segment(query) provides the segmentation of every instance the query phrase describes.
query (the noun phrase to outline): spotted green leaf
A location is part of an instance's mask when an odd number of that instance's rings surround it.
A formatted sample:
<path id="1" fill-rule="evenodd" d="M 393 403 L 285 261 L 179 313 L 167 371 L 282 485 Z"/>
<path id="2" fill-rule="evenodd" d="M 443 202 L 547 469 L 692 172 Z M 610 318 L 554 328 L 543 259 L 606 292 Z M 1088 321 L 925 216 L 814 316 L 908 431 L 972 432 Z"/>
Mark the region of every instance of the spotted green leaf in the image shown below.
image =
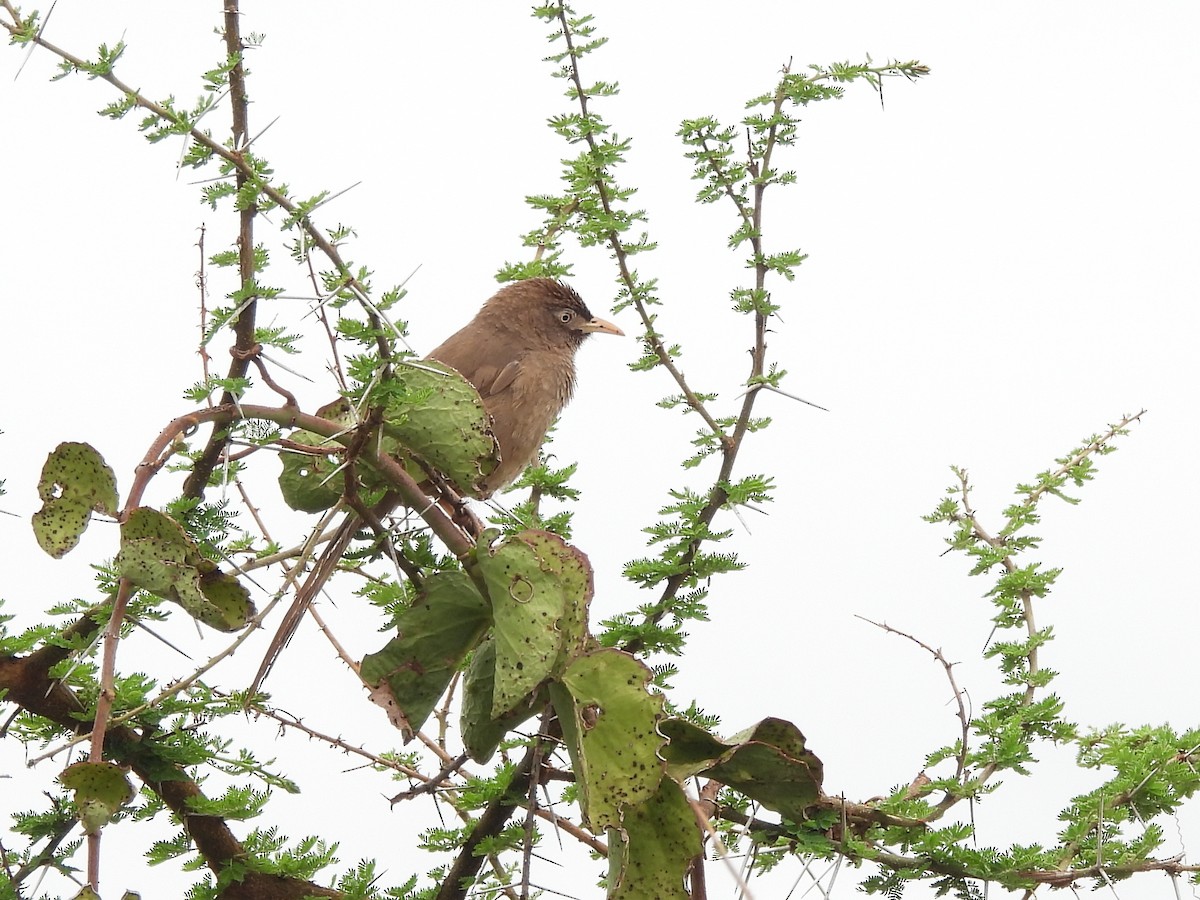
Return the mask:
<path id="1" fill-rule="evenodd" d="M 96 835 L 119 811 L 122 807 L 133 799 L 135 792 L 122 767 L 110 762 L 84 762 L 72 764 L 60 774 L 59 779 L 63 785 L 73 791 L 77 814 L 87 834 Z"/>
<path id="2" fill-rule="evenodd" d="M 256 612 L 248 592 L 234 576 L 220 570 L 216 564 L 204 557 L 179 524 L 161 512 L 147 507 L 140 507 L 131 512 L 121 530 L 121 547 L 116 559 L 117 571 L 136 587 L 178 604 L 196 619 L 220 631 L 231 632 L 242 628 Z"/>
<path id="3" fill-rule="evenodd" d="M 64 442 L 48 455 L 38 483 L 38 490 L 43 506 L 32 516 L 32 527 L 38 543 L 46 553 L 55 558 L 60 558 L 74 548 L 90 521 L 92 511 L 116 517 L 118 501 L 115 476 L 96 449 L 85 443 Z"/>

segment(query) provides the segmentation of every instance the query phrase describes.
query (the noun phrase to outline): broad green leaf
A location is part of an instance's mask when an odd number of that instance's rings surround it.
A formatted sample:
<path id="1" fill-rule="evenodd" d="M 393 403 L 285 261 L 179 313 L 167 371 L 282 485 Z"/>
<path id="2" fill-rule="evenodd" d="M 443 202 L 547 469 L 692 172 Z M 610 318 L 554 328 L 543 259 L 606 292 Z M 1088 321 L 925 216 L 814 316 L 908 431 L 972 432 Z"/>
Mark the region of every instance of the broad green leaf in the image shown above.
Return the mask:
<path id="1" fill-rule="evenodd" d="M 77 814 L 87 834 L 97 834 L 119 811 L 121 807 L 133 799 L 135 792 L 123 769 L 114 763 L 82 761 L 71 765 L 60 774 L 59 779 L 64 786 L 74 791 L 74 799 Z"/>
<path id="2" fill-rule="evenodd" d="M 299 511 L 314 513 L 329 509 L 341 498 L 343 491 L 343 480 L 336 470 L 342 462 L 334 452 L 324 456 L 284 448 L 280 455 L 282 470 L 279 479 L 281 494 L 288 506 Z M 349 401 L 343 397 L 317 409 L 316 415 L 348 428 L 353 426 L 353 414 Z M 331 439 L 299 428 L 288 435 L 288 440 L 306 447 L 340 449 L 340 445 Z"/>
<path id="3" fill-rule="evenodd" d="M 89 523 L 92 511 L 116 517 L 118 501 L 115 476 L 96 449 L 85 443 L 63 442 L 47 456 L 38 484 L 38 490 L 43 506 L 32 517 L 33 532 L 41 548 L 52 557 L 60 558 L 74 548 Z"/>
<path id="4" fill-rule="evenodd" d="M 387 685 L 395 702 L 405 741 L 409 740 L 423 724 L 467 655 L 479 642 L 490 624 L 490 609 L 468 576 L 461 572 L 442 572 L 430 576 L 412 605 L 399 616 L 398 634 L 379 651 L 363 658 L 360 675 L 367 684 L 378 686 Z"/>
<path id="5" fill-rule="evenodd" d="M 159 511 L 146 507 L 140 507 L 131 512 L 121 529 L 121 548 L 116 558 L 117 571 L 136 587 L 179 604 L 194 618 L 218 630 L 229 632 L 242 628 L 256 612 L 248 592 L 234 576 L 220 570 L 216 564 L 205 558 L 177 522 Z"/>
<path id="6" fill-rule="evenodd" d="M 662 757 L 666 763 L 666 773 L 681 781 L 691 777 L 714 763 L 731 749 L 731 745 L 722 741 L 703 728 L 685 719 L 679 718 L 668 718 L 660 724 L 659 730 L 668 740 L 668 744 L 663 748 Z"/>
<path id="7" fill-rule="evenodd" d="M 343 478 L 336 471 L 341 462 L 334 456 L 319 456 L 299 451 L 285 449 L 280 455 L 282 470 L 278 480 L 283 501 L 291 508 L 302 512 L 315 513 L 329 509 L 337 503 L 343 492 Z M 330 442 L 326 438 L 311 432 L 296 430 L 289 435 L 289 440 L 299 444 L 315 447 L 327 446 Z"/>
<path id="8" fill-rule="evenodd" d="M 498 447 L 491 431 L 489 418 L 474 387 L 452 368 L 428 359 L 398 364 L 395 368 L 395 379 L 401 389 L 390 393 L 385 416 L 384 432 L 447 478 L 457 492 L 466 496 L 478 496 L 481 491 L 479 481 L 495 469 L 499 462 Z"/>
<path id="9" fill-rule="evenodd" d="M 668 900 L 674 898 L 685 900 L 690 896 L 683 886 L 691 862 L 702 853 L 701 832 L 695 815 L 680 785 L 670 778 L 663 777 L 654 795 L 640 803 L 625 807 L 622 828 L 611 827 L 608 831 L 609 857 L 608 900 Z"/>
<path id="10" fill-rule="evenodd" d="M 523 531 L 492 548 L 481 547 L 476 556 L 492 602 L 496 648 L 494 698 L 491 714 L 493 719 L 522 704 L 540 683 L 562 667 L 581 650 L 586 636 L 587 607 L 592 593 L 592 573 L 585 555 L 548 531 Z"/>
<path id="11" fill-rule="evenodd" d="M 248 592 L 233 574 L 224 571 L 209 560 L 203 558 L 196 567 L 199 574 L 199 596 L 194 596 L 195 610 L 188 609 L 198 620 L 218 630 L 230 632 L 243 628 L 256 611 Z"/>
<path id="12" fill-rule="evenodd" d="M 681 781 L 694 775 L 713 778 L 795 821 L 805 819 L 806 812 L 821 795 L 823 767 L 819 758 L 806 748 L 804 735 L 792 723 L 776 718 L 767 718 L 726 741 L 721 741 L 693 724 L 681 719 L 670 719 L 662 723 L 660 730 L 670 741 L 661 753 L 669 775 Z"/>
<path id="13" fill-rule="evenodd" d="M 488 762 L 507 733 L 540 711 L 547 701 L 545 690 L 539 690 L 526 697 L 524 702 L 495 718 L 492 714 L 496 658 L 494 638 L 489 637 L 480 644 L 473 654 L 464 678 L 462 706 L 460 717 L 463 743 L 473 759 L 481 763 Z"/>
<path id="14" fill-rule="evenodd" d="M 623 651 L 605 648 L 575 658 L 558 681 L 550 683 L 550 695 L 560 721 L 577 780 L 581 809 L 590 828 L 596 832 L 609 827 L 620 827 L 626 809 L 645 802 L 657 792 L 664 770 L 658 754 L 665 741 L 656 728 L 662 717 L 662 697 L 647 690 L 650 672 L 641 662 Z"/>

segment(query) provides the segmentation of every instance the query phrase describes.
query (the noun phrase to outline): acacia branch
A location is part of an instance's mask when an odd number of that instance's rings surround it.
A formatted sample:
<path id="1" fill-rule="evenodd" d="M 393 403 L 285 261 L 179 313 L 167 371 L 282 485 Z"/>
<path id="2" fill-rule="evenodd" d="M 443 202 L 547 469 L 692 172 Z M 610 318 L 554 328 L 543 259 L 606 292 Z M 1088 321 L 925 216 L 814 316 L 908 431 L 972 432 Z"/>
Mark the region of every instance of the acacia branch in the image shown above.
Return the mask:
<path id="1" fill-rule="evenodd" d="M 1104 433 L 1092 439 L 1077 452 L 1062 460 L 1057 468 L 1042 475 L 1039 485 L 1026 491 L 1022 507 L 1026 510 L 1032 509 L 1046 493 L 1058 493 L 1057 485 L 1070 477 L 1073 470 L 1095 455 L 1104 453 L 1110 442 L 1146 412 L 1142 410 L 1135 414 L 1124 416 Z M 1007 536 L 992 534 L 983 526 L 970 502 L 970 483 L 966 470 L 955 469 L 959 480 L 959 510 L 948 516 L 949 520 L 966 527 L 974 540 L 1003 553 L 999 561 L 1007 575 L 1018 571 Z M 1035 677 L 1041 671 L 1038 648 L 1035 639 L 1037 628 L 1034 613 L 1034 593 L 1026 587 L 1017 592 L 1026 634 L 1031 641 L 1026 657 L 1025 689 L 1019 705 L 1022 710 L 1033 705 L 1037 692 Z M 961 794 L 947 792 L 936 808 L 934 818 L 939 817 L 967 796 L 975 793 Z M 983 767 L 970 781 L 977 786 L 985 785 L 1001 767 L 994 760 Z"/>
<path id="2" fill-rule="evenodd" d="M 474 547 L 468 538 L 438 504 L 432 503 L 399 463 L 379 451 L 356 430 L 347 434 L 340 424 L 301 412 L 293 407 L 280 408 L 230 404 L 179 416 L 162 430 L 138 466 L 120 521 L 124 522 L 138 505 L 151 478 L 168 460 L 179 437 L 203 422 L 211 422 L 216 428 L 244 419 L 262 419 L 289 427 L 299 426 L 350 446 L 367 459 L 385 480 L 399 479 L 393 487 L 397 494 L 417 509 L 432 529 L 460 559 Z M 105 632 L 100 688 L 92 730 L 92 761 L 100 760 L 104 745 L 109 713 L 114 696 L 115 662 L 121 624 L 124 620 L 125 606 L 133 592 L 128 579 L 122 577 Z M 335 539 L 322 556 L 323 563 L 309 580 L 312 585 L 318 575 L 328 576 L 345 550 L 346 538 L 352 534 L 352 522 L 348 519 L 341 527 L 342 540 Z M 269 655 L 254 685 L 260 682 L 273 656 Z M 251 632 L 247 631 L 233 644 L 228 653 Z M 79 623 L 81 627 L 92 619 L 85 617 Z"/>
<path id="3" fill-rule="evenodd" d="M 298 900 L 306 896 L 341 897 L 340 893 L 303 880 L 272 876 L 244 870 L 246 851 L 222 817 L 194 813 L 194 804 L 208 802 L 198 783 L 167 754 L 161 753 L 152 740 L 125 726 L 108 728 L 104 743 L 104 756 L 128 767 L 156 794 L 181 822 L 210 871 L 218 875 L 233 863 L 242 866 L 243 881 L 228 887 L 222 896 L 239 900 Z M 34 715 L 40 716 L 73 733 L 86 733 L 89 724 L 78 715 L 86 708 L 75 693 L 61 681 L 49 677 L 50 667 L 56 660 L 55 648 L 45 647 L 24 657 L 0 656 L 0 694 Z"/>
<path id="4" fill-rule="evenodd" d="M 967 765 L 970 719 L 963 701 L 963 691 L 958 687 L 953 670 L 954 665 L 948 661 L 942 651 L 934 648 L 912 635 L 884 623 L 876 622 L 863 616 L 855 616 L 885 631 L 906 638 L 928 652 L 942 665 L 956 702 L 958 718 L 960 722 L 960 749 L 956 757 L 956 769 L 955 778 L 961 781 L 966 771 Z M 935 815 L 922 821 L 932 821 L 942 815 L 945 811 L 940 811 Z"/>
<path id="5" fill-rule="evenodd" d="M 723 430 L 708 411 L 703 402 L 690 387 L 681 371 L 676 367 L 668 350 L 655 330 L 650 313 L 636 291 L 636 281 L 628 265 L 628 254 L 620 235 L 614 230 L 608 232 L 607 238 L 618 265 L 621 279 L 645 329 L 645 339 L 662 365 L 669 373 L 685 397 L 688 406 L 697 412 L 714 435 L 723 441 L 727 440 Z M 578 54 L 572 38 L 573 30 L 567 16 L 564 0 L 558 0 L 557 10 L 561 33 L 564 38 L 570 62 L 570 74 L 583 119 L 589 120 L 587 92 L 581 78 Z M 605 214 L 611 218 L 613 214 L 612 201 L 603 179 L 597 176 L 592 183 Z M 590 130 L 585 129 L 584 139 L 592 155 L 598 154 L 598 144 Z"/>
<path id="6" fill-rule="evenodd" d="M 730 482 L 742 441 L 747 433 L 758 390 L 746 392 L 732 435 L 727 434 L 689 385 L 655 330 L 650 314 L 636 289 L 636 281 L 628 265 L 628 253 L 618 232 L 610 230 L 607 237 L 617 263 L 621 279 L 646 330 L 647 342 L 682 392 L 688 407 L 697 412 L 720 443 L 722 464 L 698 520 L 707 528 L 729 499 L 724 485 Z M 692 575 L 691 567 L 703 543 L 703 538 L 697 537 L 690 541 L 680 558 L 681 571 L 667 578 L 657 604 L 658 610 L 647 617 L 648 624 L 654 624 L 665 614 L 672 599 Z M 570 74 L 583 119 L 588 120 L 588 97 L 580 74 L 579 56 L 572 39 L 572 29 L 563 0 L 559 0 L 557 10 L 560 29 L 566 43 Z M 756 311 L 754 345 L 751 351 L 751 368 L 748 383 L 761 376 L 764 369 L 767 315 Z M 597 175 L 592 182 L 605 214 L 612 217 L 611 199 L 603 178 Z M 768 269 L 762 261 L 761 246 L 756 237 L 756 287 L 762 289 Z M 761 220 L 762 197 L 765 183 L 756 186 L 754 214 L 756 232 Z M 590 130 L 584 129 L 584 139 L 593 155 L 598 153 L 597 143 Z M 624 647 L 632 653 L 641 649 L 641 641 L 633 640 Z M 769 139 L 772 146 L 776 135 L 773 128 Z M 782 106 L 782 92 L 777 105 Z"/>
<path id="7" fill-rule="evenodd" d="M 239 0 L 224 0 L 224 26 L 223 33 L 228 59 L 237 59 L 229 73 L 229 80 L 232 120 L 232 153 L 242 156 L 249 128 L 249 115 L 244 66 L 245 46 L 241 38 Z M 235 341 L 227 379 L 241 379 L 247 374 L 252 348 L 256 345 L 255 334 L 257 299 L 247 299 L 240 309 L 234 327 Z M 210 477 L 227 445 L 229 433 L 214 430 L 194 464 L 182 490 L 185 496 L 198 498 L 203 495 Z M 256 269 L 254 255 L 254 220 L 259 208 L 253 203 L 246 203 L 239 208 L 238 255 L 239 280 L 243 291 L 252 284 Z M 246 166 L 235 170 L 235 182 L 239 196 L 252 175 Z M 222 395 L 222 404 L 234 403 L 237 399 L 227 388 Z"/>
<path id="8" fill-rule="evenodd" d="M 112 70 L 98 70 L 95 65 L 47 40 L 38 32 L 27 39 L 58 57 L 75 70 L 84 72 L 111 85 L 135 107 L 146 110 L 207 151 L 230 164 L 238 189 L 251 185 L 258 195 L 287 212 L 317 248 L 326 256 L 340 275 L 341 288 L 356 298 L 363 307 L 371 328 L 377 333 L 377 348 L 386 365 L 392 358 L 390 343 L 384 335 L 383 320 L 368 297 L 369 290 L 352 272 L 335 245 L 298 204 L 265 179 L 249 157 L 245 137 L 248 132 L 244 71 L 241 57 L 245 47 L 240 35 L 238 0 L 224 0 L 224 40 L 230 57 L 238 59 L 230 71 L 230 92 L 233 103 L 233 146 L 229 147 L 214 139 L 186 116 L 152 100 L 116 76 Z M 224 445 L 225 436 L 213 435 L 185 484 L 185 495 L 195 497 L 202 496 Z M 248 204 L 239 215 L 239 274 L 243 288 L 250 283 L 254 275 L 252 222 L 259 204 Z M 254 325 L 253 300 L 240 311 L 235 331 L 235 351 L 246 352 L 253 346 Z M 9 0 L 1 4 L 13 20 L 0 24 L 11 36 L 22 37 L 25 24 Z M 239 360 L 236 355 L 230 369 L 230 377 L 243 377 L 249 360 Z M 233 398 L 226 393 L 222 403 L 232 402 Z"/>

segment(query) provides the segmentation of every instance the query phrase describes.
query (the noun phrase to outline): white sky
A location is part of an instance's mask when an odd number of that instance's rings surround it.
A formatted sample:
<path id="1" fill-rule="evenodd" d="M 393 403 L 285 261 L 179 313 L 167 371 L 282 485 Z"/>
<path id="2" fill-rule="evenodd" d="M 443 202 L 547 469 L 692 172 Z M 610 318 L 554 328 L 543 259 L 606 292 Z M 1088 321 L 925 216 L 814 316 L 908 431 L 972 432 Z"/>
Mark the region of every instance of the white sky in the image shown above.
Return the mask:
<path id="1" fill-rule="evenodd" d="M 624 93 L 595 107 L 617 133 L 635 140 L 620 182 L 637 187 L 659 250 L 636 263 L 660 282 L 662 331 L 684 345 L 683 367 L 697 388 L 733 398 L 745 373 L 748 322 L 728 312 L 727 293 L 747 275 L 723 245 L 735 222 L 722 206 L 699 208 L 675 132 L 682 118 L 710 114 L 734 123 L 745 99 L 771 89 L 781 64 L 915 57 L 933 69 L 921 83 L 887 82 L 885 111 L 865 85 L 806 112 L 798 145 L 781 164 L 799 169 L 801 185 L 773 197 L 765 220 L 770 247 L 811 253 L 794 283 L 773 285 L 784 312 L 770 351 L 791 374 L 785 387 L 831 409 L 827 414 L 769 395 L 760 406 L 777 424 L 746 447 L 742 472 L 772 471 L 780 488 L 769 519 L 754 515 L 733 542 L 751 569 L 713 582 L 712 624 L 696 627 L 676 685 L 679 703 L 694 697 L 732 733 L 769 714 L 795 720 L 826 765 L 826 790 L 860 800 L 913 778 L 926 752 L 954 739 L 957 723 L 941 669 L 921 651 L 854 618 L 884 620 L 946 650 L 977 707 L 997 692 L 993 665 L 979 660 L 992 612 L 962 558 L 941 557 L 943 532 L 918 520 L 939 501 L 953 462 L 971 469 L 979 513 L 994 526 L 1014 487 L 1126 411 L 1150 410 L 1073 508 L 1047 501 L 1039 559 L 1066 570 L 1038 617 L 1059 635 L 1043 655 L 1073 721 L 1195 724 L 1195 528 L 1200 491 L 1189 454 L 1199 444 L 1195 48 L 1200 6 L 1170 2 L 717 4 L 618 1 L 594 8 L 609 46 L 586 60 L 586 80 L 619 80 Z M 65 562 L 41 556 L 27 526 L 43 457 L 61 440 L 88 440 L 105 454 L 127 491 L 134 466 L 163 424 L 188 408 L 180 393 L 197 379 L 197 229 L 207 223 L 209 253 L 229 245 L 233 220 L 199 205 L 192 172 L 175 177 L 178 142 L 147 147 L 130 120 L 113 124 L 93 112 L 116 97 L 106 85 L 78 78 L 48 85 L 54 60 L 39 50 L 14 82 L 23 52 L 0 54 L 0 98 L 4 111 L 0 355 L 6 374 L 0 418 L 0 478 L 7 479 L 0 591 L 25 625 L 57 598 L 88 595 L 92 563 L 115 552 L 115 529 L 96 525 Z M 374 269 L 380 289 L 414 275 L 398 317 L 410 319 L 413 348 L 425 352 L 475 312 L 501 263 L 526 257 L 517 237 L 536 223 L 523 195 L 555 191 L 563 146 L 542 122 L 570 108 L 541 58 L 550 50 L 526 3 L 339 5 L 245 3 L 245 30 L 267 33 L 266 46 L 250 55 L 253 132 L 279 117 L 257 146 L 298 196 L 360 184 L 323 213 L 324 224 L 351 223 L 360 235 L 346 255 Z M 595 339 L 581 353 L 581 382 L 553 451 L 581 465 L 575 540 L 597 567 L 596 619 L 646 600 L 618 577 L 671 485 L 706 486 L 711 469 L 680 473 L 693 423 L 652 404 L 673 389 L 664 376 L 629 373 L 637 342 Z M 81 55 L 123 36 L 131 46 L 117 73 L 156 98 L 172 93 L 185 105 L 199 93 L 198 74 L 219 62 L 219 5 L 59 1 L 46 38 Z M 405 808 L 389 813 L 381 776 L 328 777 L 356 763 L 290 737 L 268 746 L 307 793 L 271 807 L 270 822 L 320 831 L 335 808 L 354 810 L 340 834 L 343 860 L 396 853 L 395 877 L 430 862 L 407 851 Z M 396 739 L 308 624 L 267 685 L 312 726 L 382 751 Z M 1073 774 L 1063 753 L 1047 748 L 1048 767 L 976 808 L 981 843 L 1054 840 L 1057 809 L 1092 782 Z M 602 316 L 616 290 L 605 254 L 571 249 L 575 286 Z M 379 646 L 374 621 L 347 594 L 328 619 L 357 656 Z M 292 385 L 310 406 L 331 398 L 322 342 L 309 320 L 305 370 L 319 385 Z M 173 871 L 142 873 L 136 854 L 106 885 L 166 895 L 181 882 Z M 554 889 L 587 891 L 593 872 L 546 869 L 534 874 Z M 1168 896 L 1171 884 L 1159 875 L 1119 887 L 1123 900 Z M 267 634 L 220 681 L 244 686 Z M 300 276 L 277 248 L 269 279 L 300 289 Z M 178 616 L 170 627 L 204 656 L 225 644 L 210 634 L 201 646 Z M 265 307 L 259 321 L 298 322 L 296 301 Z M 1185 850 L 1200 842 L 1196 810 L 1179 820 Z M 161 653 L 143 639 L 120 657 Z M 11 740 L 0 746 L 9 773 L 16 764 Z M 224 135 L 228 119 L 217 113 L 207 123 Z"/>

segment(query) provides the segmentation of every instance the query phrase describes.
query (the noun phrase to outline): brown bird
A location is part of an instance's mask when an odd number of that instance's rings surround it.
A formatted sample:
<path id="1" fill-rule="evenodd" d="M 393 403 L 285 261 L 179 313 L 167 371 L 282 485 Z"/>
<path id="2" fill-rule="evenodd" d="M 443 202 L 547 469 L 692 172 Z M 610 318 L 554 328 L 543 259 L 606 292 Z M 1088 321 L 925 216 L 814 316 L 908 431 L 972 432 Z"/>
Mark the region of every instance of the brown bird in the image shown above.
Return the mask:
<path id="1" fill-rule="evenodd" d="M 574 289 L 550 278 L 536 278 L 508 284 L 488 300 L 473 320 L 432 351 L 428 356 L 455 369 L 476 388 L 492 421 L 492 429 L 500 449 L 500 464 L 484 481 L 481 497 L 487 497 L 516 478 L 534 459 L 548 429 L 572 396 L 575 382 L 574 354 L 590 333 L 624 334 L 616 325 L 594 316 Z M 289 607 L 247 694 L 248 704 L 296 629 L 302 617 L 339 562 L 362 522 L 351 512 L 330 541 Z"/>
<path id="2" fill-rule="evenodd" d="M 533 460 L 549 428 L 573 395 L 575 380 L 575 353 L 590 333 L 624 334 L 616 325 L 594 316 L 574 289 L 550 278 L 534 278 L 505 286 L 487 302 L 473 320 L 432 351 L 428 356 L 457 370 L 477 389 L 492 420 L 492 428 L 500 449 L 501 463 L 483 482 L 485 498 L 516 478 Z"/>

